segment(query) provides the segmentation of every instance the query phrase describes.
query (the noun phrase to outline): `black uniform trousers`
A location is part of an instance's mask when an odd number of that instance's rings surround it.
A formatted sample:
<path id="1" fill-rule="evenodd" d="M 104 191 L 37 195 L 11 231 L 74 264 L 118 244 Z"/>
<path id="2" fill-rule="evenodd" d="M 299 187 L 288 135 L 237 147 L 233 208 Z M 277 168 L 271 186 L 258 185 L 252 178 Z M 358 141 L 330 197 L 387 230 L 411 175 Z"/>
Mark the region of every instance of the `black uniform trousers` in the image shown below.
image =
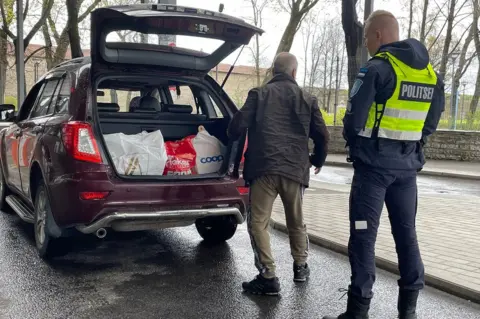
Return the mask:
<path id="1" fill-rule="evenodd" d="M 350 289 L 352 294 L 365 298 L 373 298 L 372 288 L 375 281 L 375 245 L 382 209 L 385 202 L 387 208 L 398 257 L 399 270 L 401 278 L 398 282 L 400 289 L 411 290 L 421 290 L 424 286 L 424 266 L 422 261 L 416 236 L 415 221 L 417 209 L 417 170 L 390 170 L 366 166 L 358 162 L 354 162 L 354 175 L 351 188 L 350 201 L 350 236 L 348 248 L 352 273 Z"/>

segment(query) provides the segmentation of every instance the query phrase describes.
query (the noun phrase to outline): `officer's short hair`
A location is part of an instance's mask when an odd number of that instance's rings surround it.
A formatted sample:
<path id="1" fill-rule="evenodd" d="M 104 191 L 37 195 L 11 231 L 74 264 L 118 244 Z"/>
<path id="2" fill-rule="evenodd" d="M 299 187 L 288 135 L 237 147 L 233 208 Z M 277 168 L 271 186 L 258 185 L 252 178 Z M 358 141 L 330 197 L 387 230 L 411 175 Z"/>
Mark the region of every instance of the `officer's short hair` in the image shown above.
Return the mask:
<path id="1" fill-rule="evenodd" d="M 394 15 L 390 12 L 385 10 L 377 10 L 373 12 L 367 19 L 365 23 L 365 28 L 368 28 L 374 20 L 377 27 L 381 26 L 382 29 L 386 29 L 390 31 L 394 36 L 399 37 L 399 26 L 398 21 Z"/>
<path id="2" fill-rule="evenodd" d="M 372 12 L 367 19 L 367 23 L 374 19 L 374 18 L 383 17 L 388 17 L 392 18 L 396 20 L 396 18 L 391 12 L 384 10 L 376 10 Z"/>
<path id="3" fill-rule="evenodd" d="M 298 61 L 294 55 L 288 52 L 281 52 L 275 57 L 274 64 L 274 74 L 283 73 L 291 75 L 293 71 L 297 69 L 298 65 Z"/>
<path id="4" fill-rule="evenodd" d="M 374 19 L 381 18 L 390 18 L 396 21 L 397 21 L 396 17 L 390 12 L 385 10 L 376 10 L 370 14 L 365 23 L 365 25 L 370 24 Z"/>

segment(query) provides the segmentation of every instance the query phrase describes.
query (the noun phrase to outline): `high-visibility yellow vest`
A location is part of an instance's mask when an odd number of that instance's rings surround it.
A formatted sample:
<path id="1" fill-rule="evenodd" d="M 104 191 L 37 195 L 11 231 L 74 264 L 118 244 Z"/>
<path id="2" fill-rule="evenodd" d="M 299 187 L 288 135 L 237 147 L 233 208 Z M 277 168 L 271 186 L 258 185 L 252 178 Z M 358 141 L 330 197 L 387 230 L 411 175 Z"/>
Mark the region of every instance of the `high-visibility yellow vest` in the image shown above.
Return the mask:
<path id="1" fill-rule="evenodd" d="M 387 60 L 391 65 L 396 75 L 396 86 L 394 92 L 384 105 L 374 102 L 371 106 L 365 128 L 357 135 L 361 136 L 371 138 L 375 128 L 378 128 L 378 137 L 381 138 L 404 141 L 419 141 L 422 137 L 422 131 L 433 97 L 435 88 L 437 81 L 437 76 L 430 63 L 424 70 L 414 69 L 404 63 L 388 52 L 382 52 L 374 56 Z"/>

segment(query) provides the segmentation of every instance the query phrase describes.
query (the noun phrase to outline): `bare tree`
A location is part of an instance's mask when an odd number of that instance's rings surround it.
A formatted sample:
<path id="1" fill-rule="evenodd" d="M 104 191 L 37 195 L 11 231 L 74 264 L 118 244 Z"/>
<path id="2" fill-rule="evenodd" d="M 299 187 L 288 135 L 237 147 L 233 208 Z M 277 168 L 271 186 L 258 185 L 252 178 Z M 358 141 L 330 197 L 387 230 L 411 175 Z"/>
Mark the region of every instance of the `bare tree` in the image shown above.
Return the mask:
<path id="1" fill-rule="evenodd" d="M 422 17 L 421 27 L 420 34 L 420 41 L 424 44 L 425 44 L 426 36 L 426 31 L 427 17 L 427 13 L 429 4 L 429 0 L 424 0 L 423 12 Z"/>
<path id="2" fill-rule="evenodd" d="M 463 44 L 461 51 L 460 50 L 459 62 L 454 75 L 454 87 L 458 89 L 460 86 L 460 81 L 463 76 L 470 65 L 472 61 L 475 57 L 476 53 L 467 56 L 470 45 L 473 39 L 474 28 L 471 26 L 468 27 L 469 32 Z"/>
<path id="3" fill-rule="evenodd" d="M 408 38 L 411 38 L 412 32 L 413 19 L 414 11 L 414 0 L 409 0 L 409 21 L 408 34 Z"/>
<path id="4" fill-rule="evenodd" d="M 4 97 L 6 82 L 6 75 L 8 64 L 7 56 L 8 44 L 8 37 L 12 40 L 15 48 L 15 52 L 17 52 L 18 44 L 17 46 L 18 41 L 23 41 L 24 47 L 25 51 L 30 42 L 44 23 L 53 6 L 54 0 L 43 0 L 42 3 L 39 17 L 36 19 L 30 16 L 33 21 L 33 25 L 24 39 L 17 39 L 17 36 L 11 31 L 11 27 L 15 18 L 14 8 L 16 1 L 14 0 L 0 0 L 1 25 L 0 38 L 0 102 L 4 101 Z M 23 23 L 29 15 L 29 10 L 31 6 L 29 0 L 26 0 L 23 15 Z M 28 22 L 32 22 L 30 18 Z"/>
<path id="5" fill-rule="evenodd" d="M 459 14 L 461 10 L 469 0 L 465 0 L 457 10 L 456 8 L 457 0 L 449 0 L 450 3 L 447 20 L 447 27 L 444 45 L 442 55 L 442 59 L 440 65 L 439 72 L 442 77 L 445 77 L 448 60 L 450 58 L 451 54 L 450 46 L 452 41 L 452 37 L 454 26 L 454 20 Z"/>
<path id="6" fill-rule="evenodd" d="M 329 73 L 328 96 L 327 95 L 326 111 L 330 113 L 331 109 L 330 110 L 331 102 L 332 90 L 332 86 L 334 82 L 336 73 L 338 72 L 336 62 L 340 57 L 343 53 L 344 41 L 342 41 L 341 33 L 341 29 L 338 27 L 340 23 L 336 18 L 330 22 L 329 35 L 329 42 L 332 47 L 332 54 L 325 58 L 330 58 Z"/>
<path id="7" fill-rule="evenodd" d="M 70 39 L 69 34 L 70 26 L 76 21 L 67 18 L 67 21 L 62 20 L 63 15 L 58 15 L 58 12 L 64 12 L 65 8 L 71 0 L 67 0 L 64 5 L 56 5 L 48 17 L 46 22 L 42 28 L 42 32 L 47 49 L 46 50 L 46 54 L 47 68 L 49 69 L 65 60 L 66 53 L 70 44 Z M 77 25 L 83 22 L 98 5 L 101 0 L 94 0 L 89 2 L 89 4 L 85 4 L 85 0 L 75 0 L 80 9 L 84 4 L 86 7 L 80 15 L 77 11 L 78 21 Z M 64 23 L 66 24 L 61 32 L 58 31 L 59 25 Z M 57 13 L 56 17 L 53 13 Z"/>
<path id="8" fill-rule="evenodd" d="M 249 2 L 252 8 L 253 17 L 252 21 L 255 26 L 262 29 L 263 23 L 263 16 L 262 18 L 263 11 L 267 6 L 270 0 L 243 0 Z M 255 65 L 255 70 L 257 83 L 257 87 L 261 85 L 261 67 L 260 69 L 262 52 L 261 52 L 259 36 L 257 33 L 255 36 L 254 49 L 250 48 L 251 50 Z"/>
<path id="9" fill-rule="evenodd" d="M 345 36 L 345 40 L 347 53 L 348 69 L 348 76 L 349 88 L 353 87 L 352 86 L 359 68 L 358 66 L 359 62 L 363 35 L 363 25 L 358 20 L 356 9 L 357 0 L 342 0 L 342 24 Z"/>
<path id="10" fill-rule="evenodd" d="M 296 34 L 300 28 L 303 20 L 310 10 L 314 8 L 320 0 L 278 0 L 280 6 L 284 11 L 289 13 L 290 15 L 289 21 L 285 29 L 279 44 L 276 51 L 276 55 L 282 52 L 289 52 L 293 43 Z M 264 84 L 270 79 L 271 75 L 271 67 L 264 80 Z"/>

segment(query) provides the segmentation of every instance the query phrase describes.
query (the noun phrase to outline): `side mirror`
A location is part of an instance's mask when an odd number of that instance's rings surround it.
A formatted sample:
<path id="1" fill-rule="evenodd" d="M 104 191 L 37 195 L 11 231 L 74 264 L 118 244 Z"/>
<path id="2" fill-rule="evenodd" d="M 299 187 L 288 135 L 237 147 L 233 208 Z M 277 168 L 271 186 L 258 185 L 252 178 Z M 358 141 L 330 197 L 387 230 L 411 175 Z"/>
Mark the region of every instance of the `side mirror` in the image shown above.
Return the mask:
<path id="1" fill-rule="evenodd" d="M 11 104 L 0 104 L 0 112 L 5 111 L 15 111 L 15 106 Z"/>
<path id="2" fill-rule="evenodd" d="M 0 121 L 3 122 L 14 122 L 16 117 L 15 110 L 15 106 L 11 104 L 0 104 Z"/>

